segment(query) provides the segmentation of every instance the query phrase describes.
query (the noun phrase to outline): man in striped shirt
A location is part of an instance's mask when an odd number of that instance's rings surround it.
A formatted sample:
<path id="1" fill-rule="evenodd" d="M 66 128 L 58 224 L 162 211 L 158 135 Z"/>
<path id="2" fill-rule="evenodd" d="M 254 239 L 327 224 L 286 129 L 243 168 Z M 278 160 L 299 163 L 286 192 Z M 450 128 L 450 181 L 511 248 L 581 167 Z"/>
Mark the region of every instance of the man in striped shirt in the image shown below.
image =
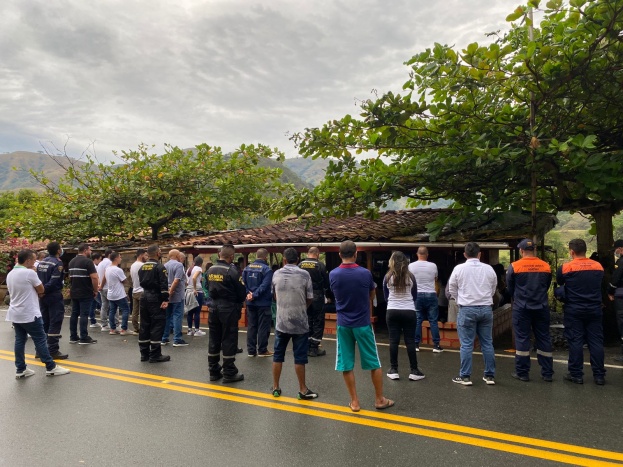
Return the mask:
<path id="1" fill-rule="evenodd" d="M 493 298 L 497 285 L 497 275 L 490 265 L 480 262 L 480 246 L 476 243 L 470 242 L 465 245 L 464 252 L 466 262 L 455 267 L 449 279 L 449 290 L 451 297 L 455 299 L 459 307 L 459 312 L 457 318 L 457 327 L 460 343 L 460 353 L 461 367 L 459 376 L 453 378 L 453 382 L 467 386 L 471 386 L 472 356 L 474 341 L 477 334 L 480 343 L 485 365 L 483 380 L 489 385 L 495 385 L 495 358 L 492 340 L 493 315 L 492 310 Z"/>

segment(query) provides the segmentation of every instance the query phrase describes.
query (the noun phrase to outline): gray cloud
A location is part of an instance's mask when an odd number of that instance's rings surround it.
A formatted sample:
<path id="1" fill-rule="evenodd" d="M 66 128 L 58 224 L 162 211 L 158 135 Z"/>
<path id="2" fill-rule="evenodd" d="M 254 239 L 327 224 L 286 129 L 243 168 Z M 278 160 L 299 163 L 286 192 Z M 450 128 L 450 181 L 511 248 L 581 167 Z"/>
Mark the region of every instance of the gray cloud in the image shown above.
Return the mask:
<path id="1" fill-rule="evenodd" d="M 118 150 L 135 148 L 140 142 L 189 146 L 204 142 L 230 149 L 242 143 L 260 142 L 281 148 L 289 155 L 297 154 L 284 133 L 323 124 L 326 120 L 357 112 L 354 100 L 368 98 L 372 89 L 399 91 L 409 72 L 402 62 L 436 42 L 465 46 L 472 41 L 486 42 L 484 33 L 507 27 L 503 19 L 516 6 L 516 0 L 489 2 L 482 0 L 446 0 L 428 3 L 422 0 L 330 0 L 304 1 L 284 0 L 140 1 L 103 0 L 98 2 L 12 0 L 4 1 L 0 27 L 0 151 L 37 150 L 40 140 L 51 140 L 61 146 L 70 134 L 69 150 L 80 153 L 90 141 L 96 140 L 100 156 Z"/>

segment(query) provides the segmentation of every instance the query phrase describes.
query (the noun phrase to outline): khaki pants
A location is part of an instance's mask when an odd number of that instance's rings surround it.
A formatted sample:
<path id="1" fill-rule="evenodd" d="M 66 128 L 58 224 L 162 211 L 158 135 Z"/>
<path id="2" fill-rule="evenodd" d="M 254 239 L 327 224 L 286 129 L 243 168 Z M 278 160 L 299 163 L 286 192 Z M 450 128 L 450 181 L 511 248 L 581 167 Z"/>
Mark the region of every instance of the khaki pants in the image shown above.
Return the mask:
<path id="1" fill-rule="evenodd" d="M 139 324 L 140 308 L 140 300 L 143 294 L 143 292 L 134 293 L 133 291 L 132 296 L 132 301 L 133 305 L 132 312 L 132 322 L 133 330 L 138 333 L 140 330 Z"/>

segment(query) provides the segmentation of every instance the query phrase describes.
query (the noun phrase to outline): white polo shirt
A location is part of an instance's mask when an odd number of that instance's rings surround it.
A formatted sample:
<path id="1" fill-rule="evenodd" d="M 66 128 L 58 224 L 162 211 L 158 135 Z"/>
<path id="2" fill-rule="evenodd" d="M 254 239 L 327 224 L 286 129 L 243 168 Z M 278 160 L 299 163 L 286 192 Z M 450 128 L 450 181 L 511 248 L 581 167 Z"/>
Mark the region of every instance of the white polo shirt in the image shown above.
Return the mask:
<path id="1" fill-rule="evenodd" d="M 409 264 L 408 269 L 414 275 L 416 280 L 418 293 L 436 293 L 435 286 L 435 281 L 438 276 L 438 269 L 436 264 L 428 261 L 421 261 L 419 260 Z"/>
<path id="2" fill-rule="evenodd" d="M 110 265 L 105 271 L 106 281 L 108 285 L 108 289 L 107 296 L 108 300 L 118 300 L 122 299 L 126 297 L 126 293 L 125 288 L 122 282 L 126 279 L 126 277 L 122 269 L 117 266 Z"/>
<path id="3" fill-rule="evenodd" d="M 5 320 L 17 323 L 31 323 L 38 317 L 42 316 L 40 311 L 38 295 L 35 288 L 42 283 L 35 271 L 18 265 L 13 268 L 6 277 L 7 286 L 10 297 L 10 306 Z"/>

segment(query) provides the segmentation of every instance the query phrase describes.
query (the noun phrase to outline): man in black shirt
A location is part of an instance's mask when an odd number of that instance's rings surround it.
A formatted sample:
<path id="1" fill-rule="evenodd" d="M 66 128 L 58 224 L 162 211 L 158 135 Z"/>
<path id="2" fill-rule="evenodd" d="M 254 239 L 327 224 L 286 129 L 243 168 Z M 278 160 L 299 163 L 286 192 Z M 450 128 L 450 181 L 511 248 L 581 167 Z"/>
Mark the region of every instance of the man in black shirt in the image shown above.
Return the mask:
<path id="1" fill-rule="evenodd" d="M 91 247 L 84 243 L 79 245 L 77 256 L 70 261 L 69 266 L 69 274 L 71 283 L 70 294 L 72 305 L 72 311 L 70 319 L 70 344 L 94 344 L 98 341 L 93 339 L 88 335 L 88 328 L 87 328 L 89 313 L 94 299 L 98 292 L 98 287 L 99 281 L 95 266 L 93 262 L 90 258 L 91 252 Z M 78 323 L 78 318 L 80 318 L 80 336 L 78 337 L 77 327 Z"/>
<path id="2" fill-rule="evenodd" d="M 140 318 L 139 347 L 141 355 L 141 361 L 148 361 L 152 363 L 165 362 L 170 360 L 170 355 L 162 355 L 161 345 L 166 319 L 166 313 L 169 298 L 167 272 L 164 266 L 160 263 L 161 253 L 159 245 L 152 245 L 146 250 L 149 258 L 141 267 L 138 272 L 140 285 L 144 291 L 140 301 Z"/>
<path id="3" fill-rule="evenodd" d="M 325 293 L 329 288 L 329 280 L 325 265 L 318 260 L 320 250 L 316 247 L 311 247 L 308 251 L 308 255 L 306 259 L 300 262 L 299 267 L 310 274 L 312 281 L 314 298 L 312 303 L 307 309 L 309 329 L 308 356 L 313 357 L 322 356 L 326 355 L 326 351 L 319 348 L 323 335 L 325 320 L 325 316 L 323 312 L 323 308 L 325 301 Z"/>
<path id="4" fill-rule="evenodd" d="M 216 381 L 223 377 L 223 383 L 229 383 L 244 380 L 244 375 L 239 374 L 235 362 L 235 356 L 237 352 L 238 328 L 238 322 L 240 318 L 242 305 L 246 297 L 246 290 L 239 272 L 235 266 L 231 264 L 234 258 L 235 251 L 233 246 L 227 245 L 220 249 L 218 262 L 208 270 L 208 287 L 209 295 L 213 301 L 213 305 L 210 309 L 208 321 L 209 329 L 209 343 L 208 358 L 210 377 L 210 381 Z M 219 365 L 221 349 L 223 354 L 223 366 Z"/>
<path id="5" fill-rule="evenodd" d="M 610 280 L 608 292 L 609 299 L 614 302 L 619 332 L 620 334 L 622 347 L 621 348 L 622 354 L 614 358 L 615 361 L 622 362 L 623 360 L 623 239 L 619 239 L 614 242 L 614 252 L 617 259 L 614 272 Z"/>

